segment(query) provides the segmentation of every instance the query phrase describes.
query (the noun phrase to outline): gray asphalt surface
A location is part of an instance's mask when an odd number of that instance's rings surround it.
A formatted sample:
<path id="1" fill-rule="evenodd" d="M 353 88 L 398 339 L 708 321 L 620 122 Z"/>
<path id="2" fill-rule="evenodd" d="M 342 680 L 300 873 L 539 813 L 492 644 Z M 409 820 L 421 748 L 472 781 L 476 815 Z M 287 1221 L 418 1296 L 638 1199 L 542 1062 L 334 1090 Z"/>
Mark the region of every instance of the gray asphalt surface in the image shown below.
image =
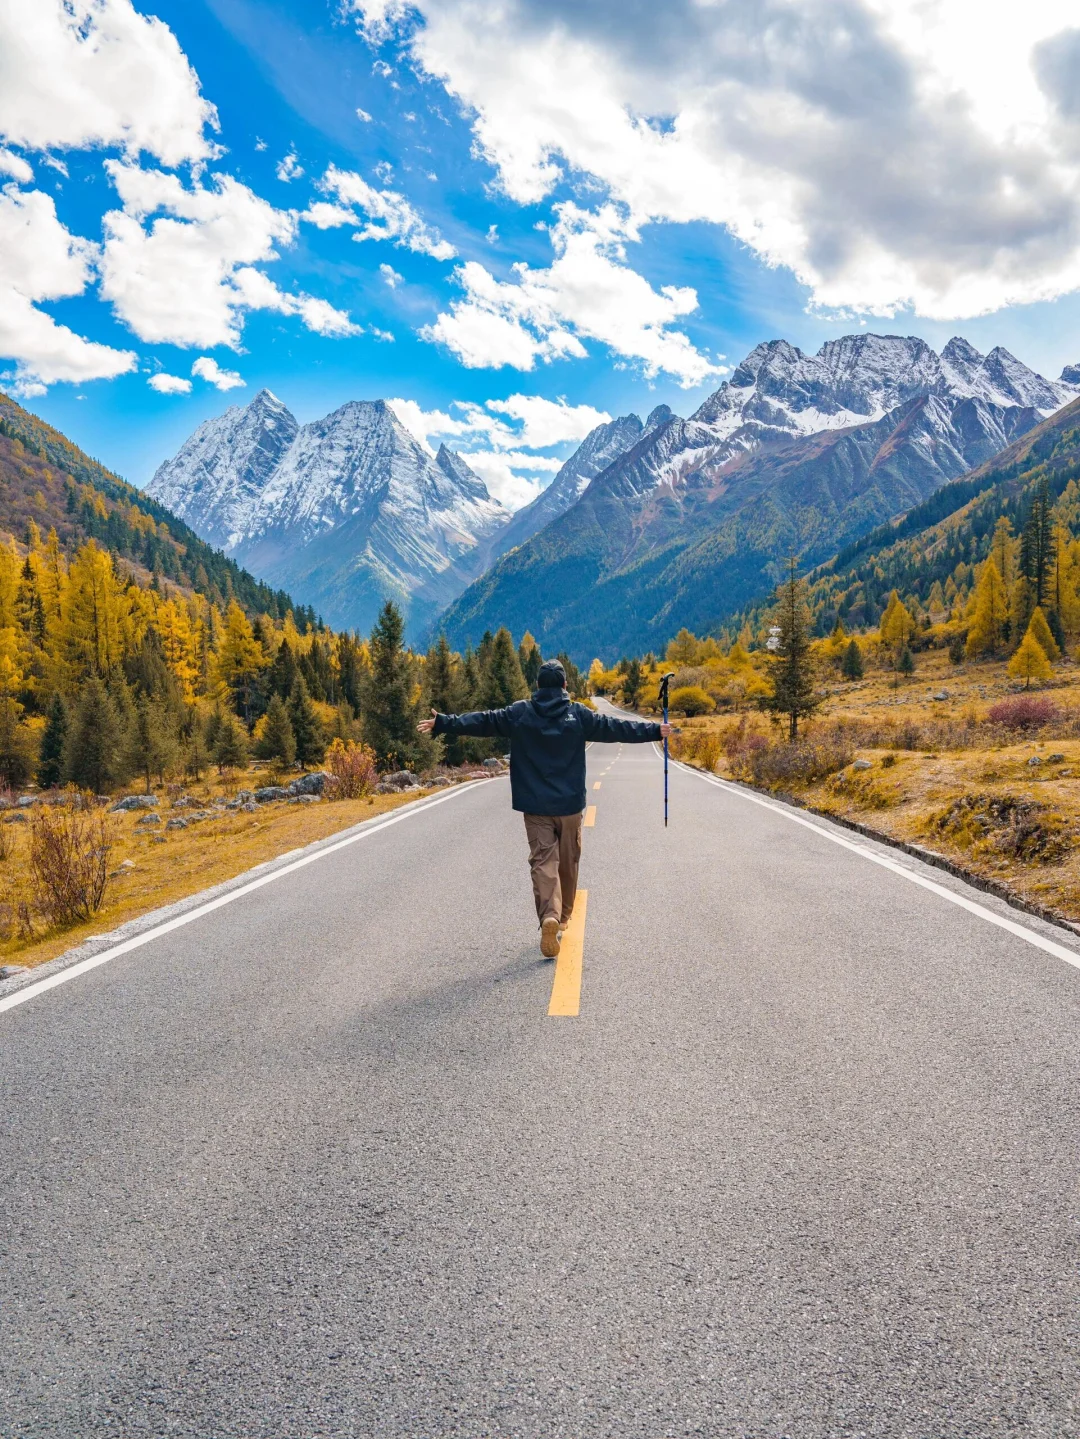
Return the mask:
<path id="1" fill-rule="evenodd" d="M 489 782 L 290 875 L 0 1016 L 0 1435 L 315 1439 L 332 1436 L 830 1439 L 852 1436 L 1078 1435 L 1080 972 L 812 832 L 687 773 L 672 774 L 672 828 L 660 827 L 660 762 L 651 747 L 591 749 L 591 778 L 606 769 L 582 868 L 589 895 L 581 1016 L 547 1018 L 552 969 L 537 952 L 521 827 L 504 780 Z"/>

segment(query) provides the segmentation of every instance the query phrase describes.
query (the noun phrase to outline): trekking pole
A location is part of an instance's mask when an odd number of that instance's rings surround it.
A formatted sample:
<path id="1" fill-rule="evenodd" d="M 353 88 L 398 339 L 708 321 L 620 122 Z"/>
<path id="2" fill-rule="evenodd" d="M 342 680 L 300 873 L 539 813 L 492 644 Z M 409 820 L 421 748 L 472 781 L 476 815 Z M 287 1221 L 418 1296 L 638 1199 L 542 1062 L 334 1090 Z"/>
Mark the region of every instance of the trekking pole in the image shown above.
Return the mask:
<path id="1" fill-rule="evenodd" d="M 672 671 L 660 679 L 659 697 L 662 706 L 663 722 L 667 726 L 668 717 L 669 684 L 674 675 Z M 669 750 L 668 739 L 666 735 L 663 740 L 664 752 L 664 826 L 668 828 L 668 770 Z"/>

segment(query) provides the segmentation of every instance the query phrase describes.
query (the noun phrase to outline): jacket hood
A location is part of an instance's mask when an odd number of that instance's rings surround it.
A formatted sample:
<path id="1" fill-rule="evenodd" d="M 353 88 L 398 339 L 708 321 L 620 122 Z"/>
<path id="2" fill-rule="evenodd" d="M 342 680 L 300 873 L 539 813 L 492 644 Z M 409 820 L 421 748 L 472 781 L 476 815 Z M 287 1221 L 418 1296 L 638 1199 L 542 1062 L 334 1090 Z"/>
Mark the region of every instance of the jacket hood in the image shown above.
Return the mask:
<path id="1" fill-rule="evenodd" d="M 567 713 L 571 704 L 570 696 L 565 689 L 537 688 L 532 697 L 532 703 L 536 711 L 544 718 L 560 718 Z"/>

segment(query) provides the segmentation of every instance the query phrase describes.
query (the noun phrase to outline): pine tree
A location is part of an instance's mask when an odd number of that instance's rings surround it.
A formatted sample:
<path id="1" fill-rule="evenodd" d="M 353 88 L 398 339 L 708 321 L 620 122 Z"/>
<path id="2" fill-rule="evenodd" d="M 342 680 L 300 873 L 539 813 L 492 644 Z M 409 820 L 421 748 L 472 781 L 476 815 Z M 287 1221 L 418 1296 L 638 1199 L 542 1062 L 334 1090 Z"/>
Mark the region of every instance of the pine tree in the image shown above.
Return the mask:
<path id="1" fill-rule="evenodd" d="M 518 651 L 519 662 L 525 682 L 530 692 L 535 689 L 539 670 L 542 663 L 542 654 L 539 646 L 530 632 L 526 631 Z"/>
<path id="2" fill-rule="evenodd" d="M 39 788 L 44 789 L 54 788 L 61 783 L 64 772 L 64 752 L 69 724 L 67 707 L 61 694 L 57 690 L 50 701 L 40 747 L 36 777 Z"/>
<path id="3" fill-rule="evenodd" d="M 266 686 L 268 693 L 278 695 L 283 701 L 287 701 L 295 683 L 298 671 L 291 645 L 287 639 L 283 639 L 266 676 Z"/>
<path id="4" fill-rule="evenodd" d="M 222 774 L 227 770 L 245 766 L 248 758 L 248 743 L 246 731 L 233 713 L 226 713 L 221 716 L 212 752 L 213 758 Z"/>
<path id="5" fill-rule="evenodd" d="M 519 662 L 509 630 L 502 626 L 494 637 L 484 678 L 482 706 L 488 709 L 501 708 L 527 696 L 529 692 Z"/>
<path id="6" fill-rule="evenodd" d="M 1017 678 L 1024 678 L 1026 690 L 1032 679 L 1045 680 L 1051 677 L 1052 669 L 1047 656 L 1029 628 L 1008 665 L 1008 673 Z"/>
<path id="7" fill-rule="evenodd" d="M 908 678 L 914 673 L 915 667 L 914 657 L 909 646 L 905 645 L 899 656 L 897 663 L 897 670 L 906 678 Z"/>
<path id="8" fill-rule="evenodd" d="M 287 706 L 289 719 L 295 740 L 295 755 L 301 765 L 308 766 L 320 762 L 325 751 L 325 740 L 320 722 L 302 675 L 298 674 Z"/>
<path id="9" fill-rule="evenodd" d="M 156 772 L 160 777 L 176 756 L 176 742 L 168 716 L 162 706 L 143 695 L 136 702 L 133 718 L 127 735 L 125 752 L 128 771 L 143 776 L 147 795 L 151 792 L 151 775 Z"/>
<path id="10" fill-rule="evenodd" d="M 255 751 L 259 758 L 276 762 L 283 766 L 289 766 L 295 761 L 297 749 L 296 740 L 287 707 L 279 695 L 275 693 L 271 697 L 262 725 L 262 731 Z"/>
<path id="11" fill-rule="evenodd" d="M 844 678 L 853 681 L 863 678 L 864 672 L 860 647 L 856 639 L 852 637 L 844 650 L 841 665 L 841 673 Z"/>
<path id="12" fill-rule="evenodd" d="M 789 724 L 789 740 L 793 743 L 797 739 L 799 719 L 811 714 L 821 703 L 814 693 L 808 617 L 805 599 L 805 586 L 797 577 L 796 561 L 790 559 L 788 578 L 778 592 L 776 619 L 780 629 L 779 646 L 772 664 L 772 694 L 763 701 L 764 708 L 787 715 Z"/>
<path id="13" fill-rule="evenodd" d="M 426 693 L 426 705 L 441 713 L 453 713 L 456 697 L 456 679 L 454 671 L 453 655 L 445 634 L 441 634 L 428 653 L 425 669 Z"/>
<path id="14" fill-rule="evenodd" d="M 387 600 L 369 637 L 372 669 L 370 691 L 363 719 L 365 739 L 374 751 L 380 770 L 406 767 L 435 750 L 433 746 L 421 747 L 416 731 L 419 712 L 413 701 L 409 659 L 403 648 L 404 625 L 400 611 L 392 601 Z"/>
<path id="15" fill-rule="evenodd" d="M 104 792 L 124 775 L 122 751 L 124 735 L 113 700 L 98 677 L 92 674 L 85 682 L 76 707 L 68 736 L 65 758 L 65 777 L 75 784 L 96 794 Z"/>
<path id="16" fill-rule="evenodd" d="M 645 676 L 640 662 L 636 657 L 630 660 L 621 686 L 623 702 L 630 709 L 635 709 L 639 701 L 644 684 Z"/>
<path id="17" fill-rule="evenodd" d="M 23 706 L 10 695 L 0 695 L 0 781 L 9 789 L 21 788 L 34 772 L 34 746 L 32 733 L 22 720 Z"/>
<path id="18" fill-rule="evenodd" d="M 1061 653 L 1043 611 L 1040 607 L 1036 607 L 1031 616 L 1027 632 L 1033 636 L 1051 664 L 1060 659 Z"/>
<path id="19" fill-rule="evenodd" d="M 360 647 L 351 635 L 339 635 L 338 647 L 339 687 L 342 698 L 347 702 L 355 715 L 362 711 L 362 680 L 363 672 Z"/>

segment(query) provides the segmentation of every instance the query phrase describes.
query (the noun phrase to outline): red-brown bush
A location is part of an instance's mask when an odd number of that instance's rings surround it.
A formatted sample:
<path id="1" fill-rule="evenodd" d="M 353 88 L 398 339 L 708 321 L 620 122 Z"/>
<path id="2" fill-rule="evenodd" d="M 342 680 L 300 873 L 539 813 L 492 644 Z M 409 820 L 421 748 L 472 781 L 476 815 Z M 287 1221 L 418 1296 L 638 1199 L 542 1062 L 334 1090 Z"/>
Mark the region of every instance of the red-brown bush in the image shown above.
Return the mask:
<path id="1" fill-rule="evenodd" d="M 1056 721 L 1060 715 L 1059 709 L 1052 699 L 1024 696 L 1001 700 L 992 706 L 988 713 L 989 721 L 1010 730 L 1033 730 Z"/>

